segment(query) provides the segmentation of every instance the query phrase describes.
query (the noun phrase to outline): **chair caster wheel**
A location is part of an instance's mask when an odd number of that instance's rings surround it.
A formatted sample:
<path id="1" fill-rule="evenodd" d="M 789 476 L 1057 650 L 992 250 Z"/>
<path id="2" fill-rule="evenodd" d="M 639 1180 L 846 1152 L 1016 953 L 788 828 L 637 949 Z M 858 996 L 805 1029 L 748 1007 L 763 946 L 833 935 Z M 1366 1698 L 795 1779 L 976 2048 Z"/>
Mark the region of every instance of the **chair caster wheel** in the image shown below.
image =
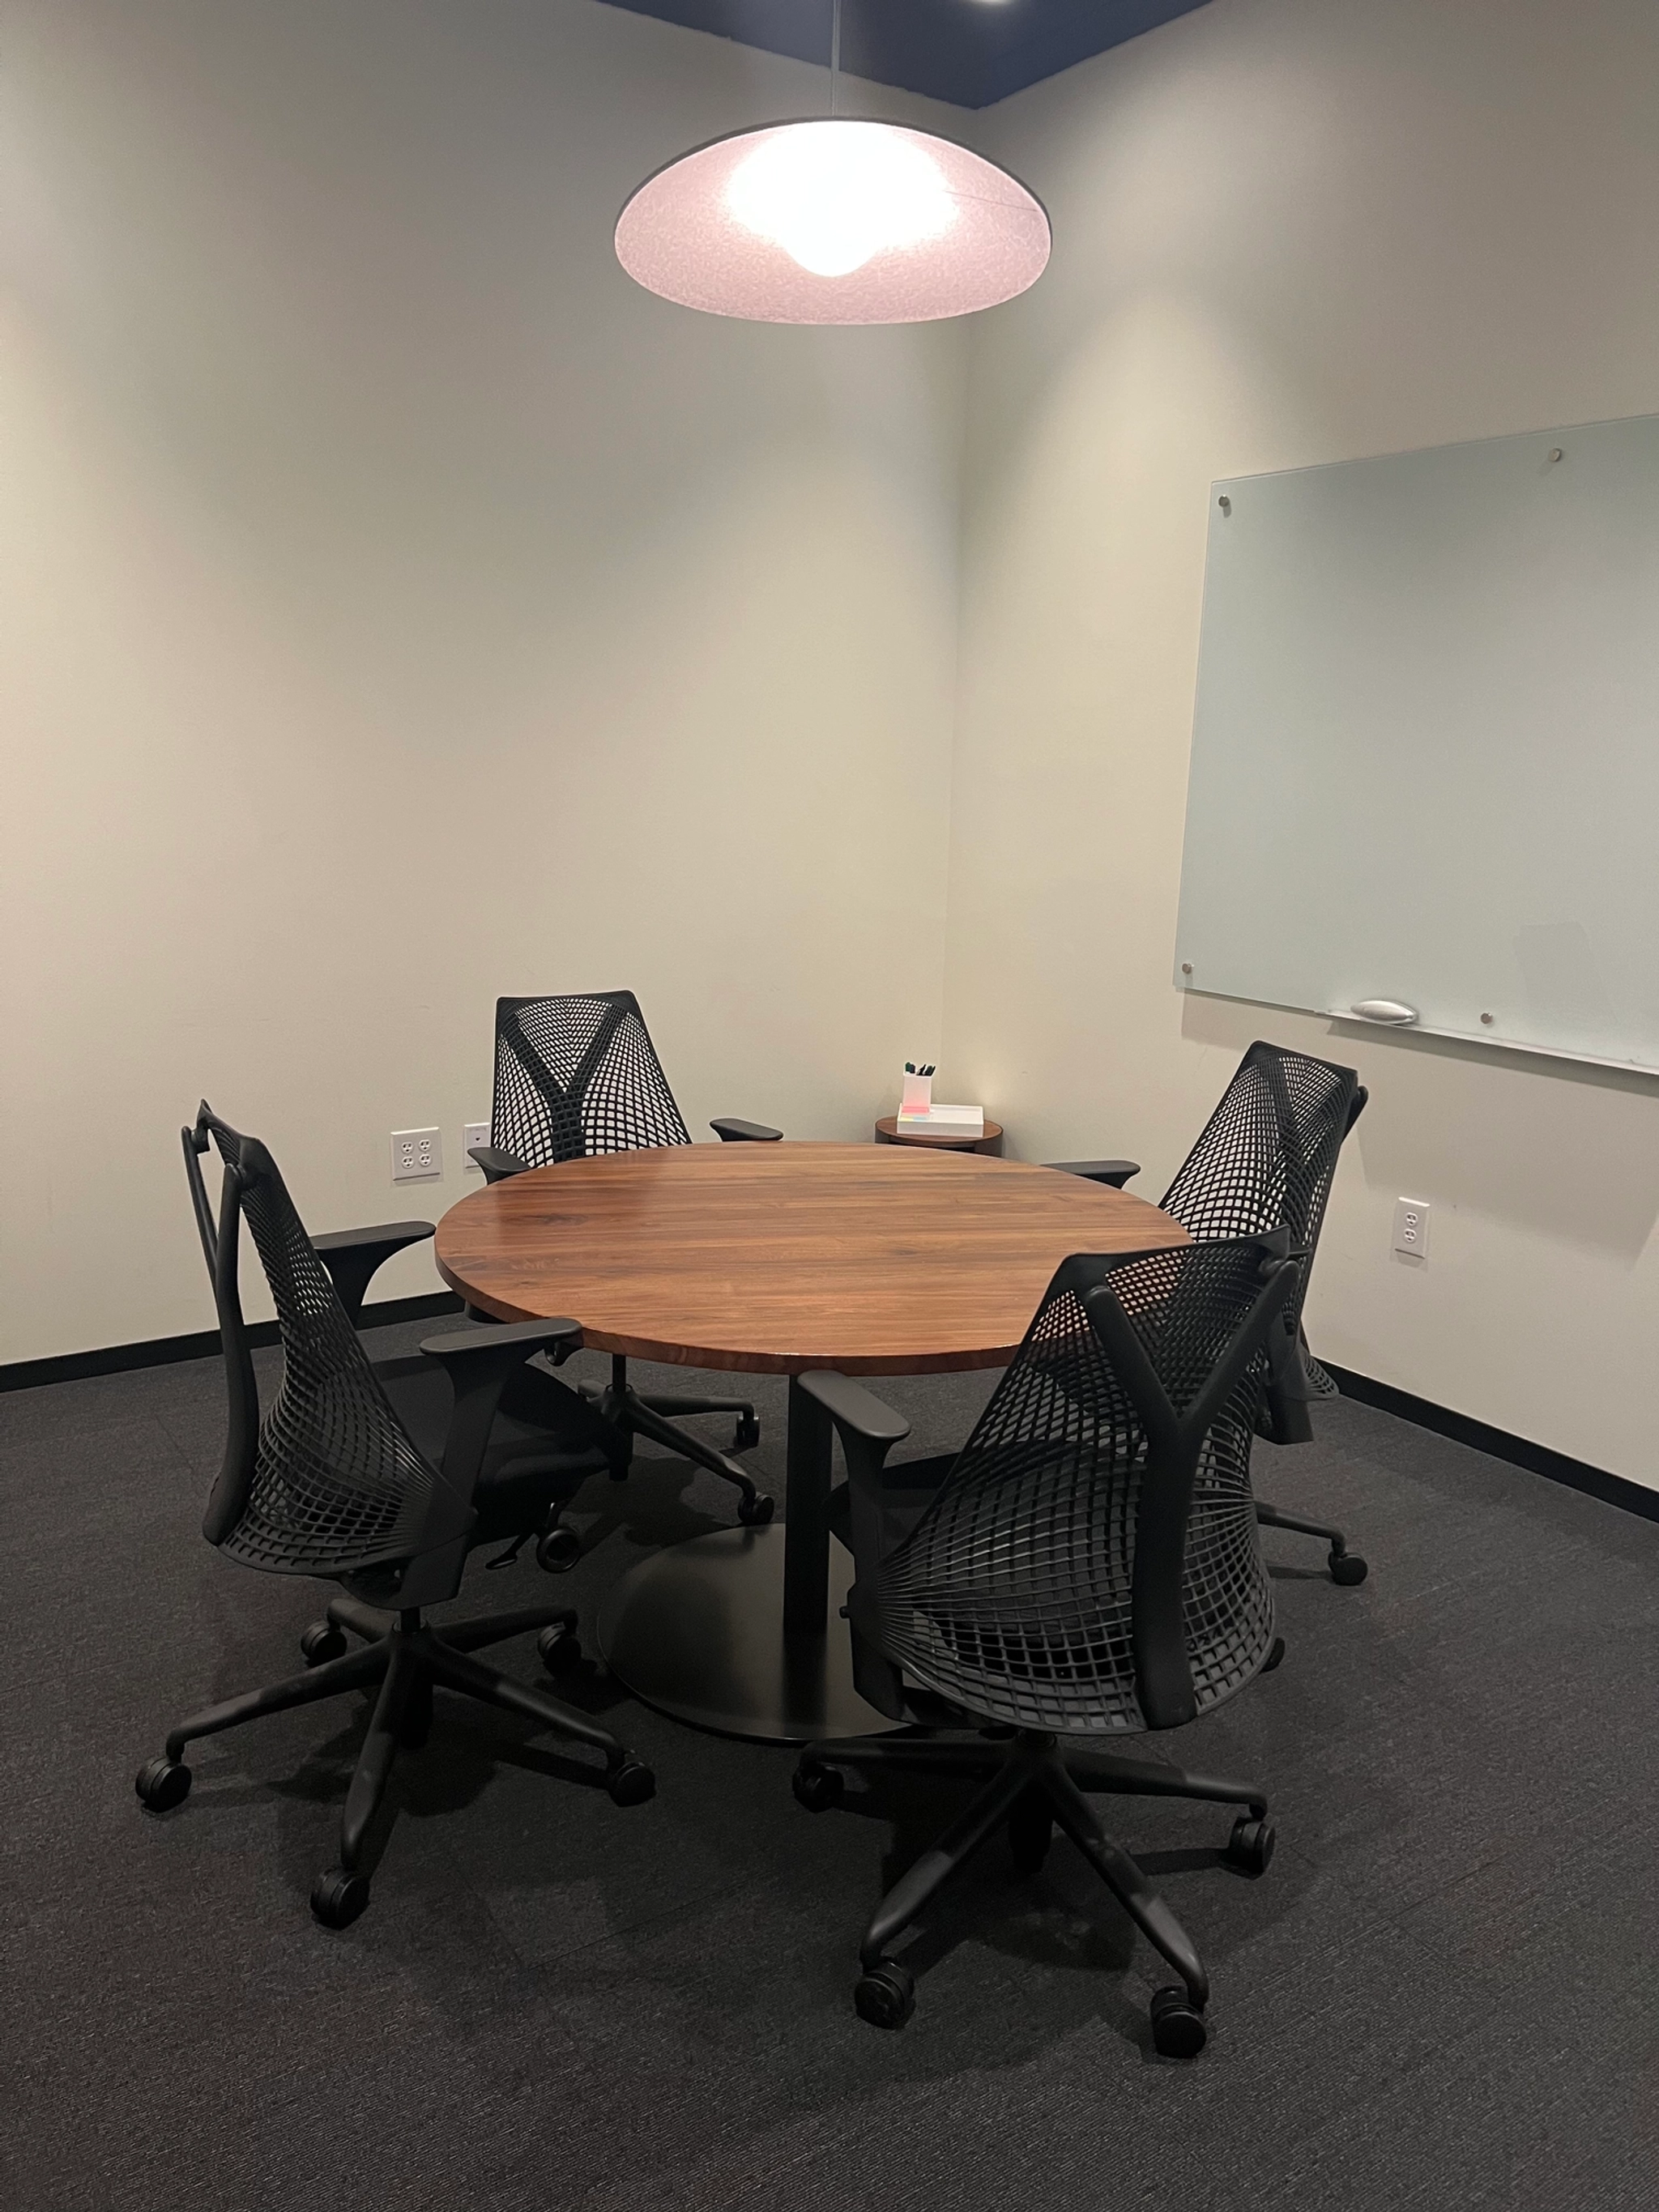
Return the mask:
<path id="1" fill-rule="evenodd" d="M 544 1669 L 556 1675 L 572 1672 L 580 1666 L 583 1655 L 579 1638 L 574 1628 L 554 1624 L 543 1630 L 538 1639 L 538 1653 Z"/>
<path id="2" fill-rule="evenodd" d="M 149 1761 L 135 1778 L 135 1791 L 145 1808 L 156 1813 L 169 1811 L 182 1803 L 189 1793 L 192 1778 L 189 1766 L 161 1757 Z"/>
<path id="3" fill-rule="evenodd" d="M 1007 1829 L 1012 1859 L 1017 1873 L 1030 1879 L 1042 1871 L 1054 1835 L 1051 1808 L 1040 1793 L 1028 1792 L 1017 1801 L 1008 1817 Z"/>
<path id="4" fill-rule="evenodd" d="M 348 1650 L 348 1639 L 343 1630 L 325 1620 L 309 1625 L 300 1637 L 299 1646 L 302 1658 L 308 1668 L 320 1665 L 344 1656 Z"/>
<path id="5" fill-rule="evenodd" d="M 313 1917 L 323 1926 L 336 1930 L 344 1929 L 361 1916 L 370 1902 L 370 1887 L 367 1878 L 337 1869 L 320 1873 L 313 1887 L 310 1900 Z"/>
<path id="6" fill-rule="evenodd" d="M 738 1507 L 738 1520 L 742 1525 L 754 1527 L 767 1525 L 772 1522 L 775 1510 L 775 1499 L 769 1495 L 763 1492 L 742 1500 Z"/>
<path id="7" fill-rule="evenodd" d="M 1275 1637 L 1262 1666 L 1261 1672 L 1265 1674 L 1277 1670 L 1285 1656 L 1285 1644 L 1283 1637 Z"/>
<path id="8" fill-rule="evenodd" d="M 1366 1579 L 1368 1570 L 1367 1561 L 1362 1556 L 1333 1549 L 1328 1557 L 1329 1572 L 1334 1582 L 1341 1586 L 1356 1586 Z"/>
<path id="9" fill-rule="evenodd" d="M 575 1566 L 581 1558 L 581 1540 L 576 1531 L 559 1522 L 545 1532 L 537 1542 L 535 1555 L 538 1567 L 550 1573 L 567 1572 Z"/>
<path id="10" fill-rule="evenodd" d="M 902 2029 L 915 2010 L 915 1979 L 908 1969 L 897 1961 L 885 1959 L 861 1976 L 854 1989 L 854 2005 L 858 2016 L 872 2025 L 889 2030 Z"/>
<path id="11" fill-rule="evenodd" d="M 1228 1863 L 1254 1877 L 1265 1874 L 1272 1860 L 1277 1837 L 1272 1822 L 1242 1814 L 1236 1820 L 1225 1853 Z"/>
<path id="12" fill-rule="evenodd" d="M 736 1453 L 757 1447 L 761 1439 L 761 1429 L 757 1418 L 750 1415 L 738 1417 L 735 1428 L 732 1449 Z"/>
<path id="13" fill-rule="evenodd" d="M 607 1775 L 606 1786 L 613 1802 L 621 1807 L 631 1807 L 647 1802 L 654 1796 L 656 1785 L 654 1774 L 647 1765 L 629 1758 Z"/>
<path id="14" fill-rule="evenodd" d="M 1205 2046 L 1208 2034 L 1202 2015 L 1194 2005 L 1184 1986 L 1171 1986 L 1159 1989 L 1151 2000 L 1150 2013 L 1154 2047 L 1161 2057 L 1185 2060 L 1196 2057 Z"/>
<path id="15" fill-rule="evenodd" d="M 844 1795 L 845 1778 L 841 1771 L 832 1766 L 805 1764 L 798 1766 L 792 1778 L 792 1788 L 797 1802 L 809 1812 L 818 1813 L 831 1809 L 841 1802 Z"/>

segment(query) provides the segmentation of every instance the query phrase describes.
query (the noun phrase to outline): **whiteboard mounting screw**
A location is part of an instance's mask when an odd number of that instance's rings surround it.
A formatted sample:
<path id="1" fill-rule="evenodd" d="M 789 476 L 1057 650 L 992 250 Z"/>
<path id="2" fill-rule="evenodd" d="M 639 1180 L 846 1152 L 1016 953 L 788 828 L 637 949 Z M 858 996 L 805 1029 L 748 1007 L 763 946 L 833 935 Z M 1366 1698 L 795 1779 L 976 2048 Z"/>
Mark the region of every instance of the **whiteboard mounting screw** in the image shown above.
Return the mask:
<path id="1" fill-rule="evenodd" d="M 1182 962 L 1182 974 L 1190 976 L 1193 972 L 1193 964 L 1189 962 Z"/>
<path id="2" fill-rule="evenodd" d="M 1219 496 L 1218 501 L 1218 507 L 1224 516 L 1231 514 L 1232 503 L 1229 495 L 1224 494 Z"/>
<path id="3" fill-rule="evenodd" d="M 1560 462 L 1564 457 L 1564 450 L 1559 447 L 1552 448 L 1549 456 L 1549 459 L 1552 464 Z"/>
<path id="4" fill-rule="evenodd" d="M 1491 1012 L 1483 1012 L 1480 1015 L 1480 1019 L 1483 1024 L 1489 1025 L 1492 1024 L 1494 1018 Z"/>

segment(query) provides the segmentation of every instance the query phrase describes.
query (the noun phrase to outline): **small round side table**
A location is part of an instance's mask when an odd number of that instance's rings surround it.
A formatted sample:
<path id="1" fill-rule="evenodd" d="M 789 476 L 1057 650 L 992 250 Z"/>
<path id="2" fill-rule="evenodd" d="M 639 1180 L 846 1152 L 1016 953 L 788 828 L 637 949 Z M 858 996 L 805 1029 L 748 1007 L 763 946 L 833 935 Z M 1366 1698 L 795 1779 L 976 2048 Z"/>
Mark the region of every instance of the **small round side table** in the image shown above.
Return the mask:
<path id="1" fill-rule="evenodd" d="M 899 1133 L 895 1115 L 878 1118 L 874 1127 L 875 1141 L 879 1144 L 895 1144 L 930 1149 L 976 1153 L 1001 1158 L 1003 1149 L 1004 1127 L 987 1116 L 981 1138 L 957 1135 Z"/>

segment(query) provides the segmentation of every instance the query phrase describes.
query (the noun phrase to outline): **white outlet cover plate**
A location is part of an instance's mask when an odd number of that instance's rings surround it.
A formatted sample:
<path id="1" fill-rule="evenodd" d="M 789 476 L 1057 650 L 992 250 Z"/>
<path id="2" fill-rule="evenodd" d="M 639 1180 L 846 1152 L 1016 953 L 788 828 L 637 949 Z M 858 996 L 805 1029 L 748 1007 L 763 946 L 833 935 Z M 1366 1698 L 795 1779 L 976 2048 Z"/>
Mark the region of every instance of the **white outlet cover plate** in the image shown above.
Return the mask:
<path id="1" fill-rule="evenodd" d="M 1394 1219 L 1393 1249 L 1397 1254 L 1426 1260 L 1429 1249 L 1431 1206 L 1428 1201 L 1401 1196 L 1396 1200 Z"/>
<path id="2" fill-rule="evenodd" d="M 490 1125 L 487 1122 L 475 1122 L 463 1125 L 462 1139 L 462 1152 L 466 1173 L 481 1173 L 475 1163 L 468 1156 L 474 1147 L 484 1147 L 489 1146 Z"/>
<path id="3" fill-rule="evenodd" d="M 442 1179 L 441 1136 L 438 1127 L 392 1132 L 391 1142 L 393 1182 Z"/>

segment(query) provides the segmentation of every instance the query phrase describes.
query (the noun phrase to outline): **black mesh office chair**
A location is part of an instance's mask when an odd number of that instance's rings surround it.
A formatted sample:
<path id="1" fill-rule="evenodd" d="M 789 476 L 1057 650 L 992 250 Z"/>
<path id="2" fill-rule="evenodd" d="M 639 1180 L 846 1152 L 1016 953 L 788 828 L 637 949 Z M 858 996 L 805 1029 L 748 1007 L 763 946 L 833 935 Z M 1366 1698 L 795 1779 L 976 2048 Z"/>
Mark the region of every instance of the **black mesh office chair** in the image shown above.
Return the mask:
<path id="1" fill-rule="evenodd" d="M 1314 1399 L 1337 1395 L 1335 1386 L 1311 1355 L 1301 1323 L 1303 1303 L 1340 1148 L 1368 1101 L 1355 1071 L 1259 1041 L 1249 1047 L 1217 1107 L 1160 1203 L 1197 1240 L 1235 1237 L 1284 1226 L 1303 1255 L 1301 1283 L 1273 1352 L 1282 1370 L 1273 1440 L 1285 1445 L 1312 1440 L 1306 1406 Z M 1367 1564 L 1337 1528 L 1261 1504 L 1257 1511 L 1262 1523 L 1317 1537 L 1328 1546 L 1328 1570 L 1335 1582 L 1350 1587 L 1365 1580 Z M 1131 1160 L 1054 1163 L 1065 1170 L 1121 1188 L 1140 1169 Z"/>
<path id="2" fill-rule="evenodd" d="M 964 1447 L 954 1458 L 884 1467 L 908 1426 L 860 1385 L 830 1372 L 800 1378 L 837 1425 L 849 1479 L 836 1501 L 857 1569 L 848 1606 L 856 1686 L 869 1704 L 919 1732 L 820 1742 L 802 1753 L 793 1788 L 808 1810 L 824 1811 L 843 1796 L 843 1768 L 913 1770 L 988 1779 L 965 1810 L 890 1891 L 865 1933 L 855 2006 L 874 2025 L 900 2027 L 914 2008 L 914 1977 L 887 1949 L 977 1846 L 1006 1825 L 1019 1871 L 1040 1870 L 1057 1821 L 1182 1981 L 1152 1999 L 1152 2037 L 1161 2053 L 1188 2057 L 1203 2046 L 1208 1981 L 1194 1946 L 1128 1853 L 1103 1833 L 1089 1794 L 1169 1796 L 1239 1805 L 1226 1856 L 1246 1873 L 1265 1872 L 1274 1843 L 1259 1787 L 1060 1746 L 1056 1739 L 1174 1729 L 1231 1697 L 1283 1654 L 1258 1543 L 1249 1475 L 1250 1445 L 1269 1380 L 1265 1346 L 1297 1286 L 1285 1233 L 1124 1258 L 1079 1255 L 1062 1262 L 1014 1359 Z"/>
<path id="3" fill-rule="evenodd" d="M 692 1141 L 631 991 L 533 998 L 504 997 L 497 1000 L 491 1145 L 470 1151 L 489 1182 L 586 1156 L 687 1145 Z M 752 1402 L 740 1398 L 638 1393 L 629 1383 L 625 1358 L 612 1357 L 611 1387 L 592 1395 L 623 1442 L 611 1470 L 619 1478 L 628 1472 L 628 1439 L 642 1434 L 734 1484 L 739 1492 L 738 1516 L 747 1525 L 761 1525 L 773 1518 L 774 1503 L 730 1457 L 673 1423 L 670 1416 L 735 1414 L 734 1452 L 757 1445 L 761 1433 Z M 723 1117 L 709 1124 L 723 1141 L 778 1142 L 781 1131 L 753 1122 Z"/>
<path id="4" fill-rule="evenodd" d="M 228 1385 L 228 1443 L 203 1524 L 204 1537 L 230 1558 L 264 1571 L 332 1579 L 343 1592 L 301 1640 L 307 1672 L 215 1705 L 183 1722 L 137 1778 L 137 1796 L 155 1813 L 180 1805 L 191 1786 L 185 1745 L 252 1719 L 378 1683 L 378 1697 L 344 1805 L 338 1868 L 320 1874 L 311 1894 L 314 1915 L 330 1928 L 349 1925 L 370 1899 L 364 1847 L 398 1747 L 418 1747 L 429 1727 L 434 1684 L 532 1719 L 602 1753 L 606 1785 L 617 1804 L 637 1804 L 653 1794 L 653 1777 L 607 1731 L 580 1713 L 487 1667 L 469 1655 L 514 1635 L 539 1629 L 542 1661 L 555 1674 L 580 1658 L 573 1610 L 551 1605 L 429 1627 L 423 1611 L 457 1595 L 470 1550 L 480 1543 L 519 1541 L 546 1519 L 555 1500 L 607 1462 L 588 1435 L 599 1425 L 583 1401 L 546 1376 L 536 1402 L 544 1408 L 568 1401 L 564 1435 L 499 1415 L 503 1390 L 533 1353 L 580 1344 L 577 1324 L 564 1319 L 444 1332 L 426 1340 L 421 1358 L 371 1365 L 352 1325 L 375 1265 L 432 1229 L 418 1222 L 317 1239 L 308 1237 L 269 1152 L 202 1106 L 195 1127 L 182 1132 L 192 1200 L 214 1285 Z M 281 1386 L 262 1413 L 238 1286 L 241 1223 L 246 1220 L 276 1307 L 283 1357 Z M 216 1220 L 199 1165 L 210 1138 L 224 1162 L 222 1196 Z M 368 1640 L 348 1651 L 346 1631 Z"/>

